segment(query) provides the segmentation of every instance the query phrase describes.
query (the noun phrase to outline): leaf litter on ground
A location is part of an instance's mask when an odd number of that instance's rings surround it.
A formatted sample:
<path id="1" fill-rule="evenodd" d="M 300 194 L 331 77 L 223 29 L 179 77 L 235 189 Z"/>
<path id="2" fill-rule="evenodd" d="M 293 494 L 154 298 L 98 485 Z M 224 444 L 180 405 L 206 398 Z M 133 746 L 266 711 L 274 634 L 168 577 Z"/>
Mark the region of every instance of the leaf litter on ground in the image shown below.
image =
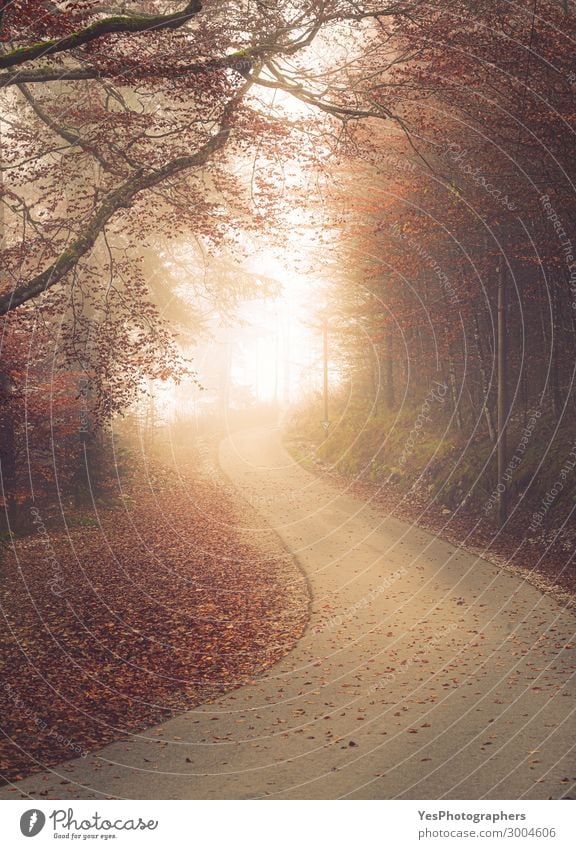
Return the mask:
<path id="1" fill-rule="evenodd" d="M 154 469 L 154 484 L 148 470 L 137 472 L 128 493 L 120 493 L 122 506 L 97 508 L 95 527 L 53 527 L 13 541 L 4 557 L 1 601 L 3 616 L 0 628 L 0 697 L 3 737 L 0 743 L 0 773 L 5 781 L 12 781 L 65 760 L 69 760 L 169 718 L 219 694 L 250 681 L 289 652 L 307 625 L 309 599 L 305 578 L 271 531 L 263 527 L 254 533 L 254 511 L 211 466 L 208 471 L 191 463 Z M 249 537 L 244 528 L 253 527 Z"/>

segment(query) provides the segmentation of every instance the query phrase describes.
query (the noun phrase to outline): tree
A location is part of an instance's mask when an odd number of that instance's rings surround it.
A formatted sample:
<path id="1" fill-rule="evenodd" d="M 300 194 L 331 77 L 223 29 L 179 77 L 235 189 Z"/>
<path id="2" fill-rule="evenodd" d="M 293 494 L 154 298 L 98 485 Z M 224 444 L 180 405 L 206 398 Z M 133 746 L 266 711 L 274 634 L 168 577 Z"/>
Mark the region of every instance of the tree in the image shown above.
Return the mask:
<path id="1" fill-rule="evenodd" d="M 11 92 L 16 87 L 31 113 L 22 124 L 13 111 L 6 136 L 13 148 L 5 165 L 4 200 L 13 218 L 14 237 L 5 257 L 9 276 L 0 295 L 0 313 L 6 313 L 43 293 L 70 276 L 110 226 L 144 233 L 174 224 L 175 207 L 182 217 L 184 204 L 177 202 L 184 176 L 188 177 L 186 203 L 195 207 L 193 215 L 184 213 L 184 221 L 194 233 L 220 239 L 226 225 L 212 200 L 215 192 L 238 195 L 239 187 L 226 170 L 232 156 L 237 156 L 255 143 L 276 146 L 291 133 L 263 111 L 254 94 L 257 89 L 281 90 L 333 117 L 346 121 L 372 115 L 387 117 L 386 107 L 369 107 L 370 91 L 362 91 L 361 78 L 350 88 L 342 89 L 359 71 L 351 68 L 350 58 L 358 64 L 368 41 L 378 38 L 385 19 L 419 7 L 419 3 L 367 3 L 361 8 L 347 0 L 316 0 L 302 9 L 290 4 L 276 8 L 256 2 L 226 10 L 200 10 L 198 4 L 189 4 L 173 15 L 101 17 L 98 3 L 74 3 L 72 19 L 52 7 L 34 28 L 49 36 L 43 41 L 6 51 L 2 58 L 6 67 L 18 67 L 0 80 Z M 86 175 L 91 166 L 98 174 L 97 185 L 87 185 L 76 205 L 61 210 L 55 195 L 74 168 Z M 11 41 L 21 41 L 30 25 L 32 4 L 23 1 L 5 9 L 3 24 Z M 346 56 L 346 66 L 305 72 L 311 45 L 322 40 L 336 48 L 337 63 Z M 43 185 L 44 192 L 31 202 L 20 189 L 21 183 Z M 66 152 L 66 166 L 46 162 L 53 150 Z M 210 162 L 212 170 L 208 192 L 197 176 Z M 342 40 L 351 34 L 358 55 L 351 57 Z M 51 58 L 42 67 L 22 68 L 46 55 Z M 21 108 L 18 99 L 9 101 L 14 110 Z M 228 159 L 222 153 L 234 139 Z M 42 222 L 33 216 L 42 208 Z M 30 92 L 31 83 L 43 93 Z M 30 123 L 40 135 L 31 136 Z M 148 3 L 152 11 L 160 4 Z"/>
<path id="2" fill-rule="evenodd" d="M 378 370 L 384 379 L 390 366 L 408 404 L 418 404 L 439 374 L 449 388 L 451 428 L 462 433 L 455 440 L 486 441 L 477 488 L 485 500 L 495 487 L 506 496 L 523 496 L 533 483 L 521 464 L 525 445 L 514 455 L 514 440 L 533 413 L 549 407 L 549 416 L 564 435 L 566 411 L 576 404 L 574 385 L 576 357 L 576 316 L 573 306 L 575 245 L 570 235 L 576 214 L 573 189 L 574 90 L 570 68 L 575 19 L 554 2 L 518 7 L 494 0 L 476 3 L 432 4 L 428 15 L 403 19 L 395 28 L 396 51 L 405 57 L 382 81 L 378 96 L 409 131 L 404 137 L 373 133 L 371 158 L 349 170 L 352 178 L 338 188 L 333 206 L 341 217 L 340 248 L 345 274 L 333 291 L 340 302 L 351 285 L 361 294 L 349 306 L 351 318 L 364 322 L 364 337 L 348 336 L 341 360 L 351 368 L 371 346 L 379 352 Z M 396 357 L 389 357 L 381 347 L 388 330 L 394 334 Z M 505 452 L 506 429 L 512 434 Z M 494 425 L 499 408 L 499 434 Z"/>

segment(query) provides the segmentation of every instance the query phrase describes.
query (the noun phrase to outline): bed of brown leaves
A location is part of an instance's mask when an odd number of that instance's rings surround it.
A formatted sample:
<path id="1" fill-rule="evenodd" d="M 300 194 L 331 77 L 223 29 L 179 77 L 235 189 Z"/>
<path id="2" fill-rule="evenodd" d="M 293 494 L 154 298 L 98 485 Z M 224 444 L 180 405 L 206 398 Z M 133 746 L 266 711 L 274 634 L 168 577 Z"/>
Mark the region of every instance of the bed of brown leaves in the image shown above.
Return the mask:
<path id="1" fill-rule="evenodd" d="M 4 740 L 0 741 L 0 772 L 5 780 L 14 780 L 49 765 L 78 756 L 137 729 L 147 727 L 253 678 L 288 652 L 306 627 L 309 600 L 304 578 L 271 533 L 260 535 L 258 549 L 237 530 L 249 508 L 212 474 L 201 477 L 181 470 L 142 475 L 121 506 L 91 513 L 95 527 L 46 528 L 41 513 L 35 515 L 35 533 L 20 540 L 3 557 L 0 596 L 3 618 L 0 628 L 1 660 L 0 702 Z"/>

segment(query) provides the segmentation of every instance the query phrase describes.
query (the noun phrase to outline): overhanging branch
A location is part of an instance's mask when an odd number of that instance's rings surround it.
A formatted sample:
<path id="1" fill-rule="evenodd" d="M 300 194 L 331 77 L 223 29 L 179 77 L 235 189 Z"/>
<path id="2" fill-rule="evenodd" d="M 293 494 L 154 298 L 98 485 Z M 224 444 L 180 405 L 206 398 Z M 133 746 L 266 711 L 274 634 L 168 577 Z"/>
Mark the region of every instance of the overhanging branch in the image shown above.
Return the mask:
<path id="1" fill-rule="evenodd" d="M 223 69 L 235 70 L 244 75 L 259 56 L 261 51 L 254 49 L 202 62 L 182 63 L 171 65 L 164 64 L 152 67 L 141 68 L 136 65 L 131 66 L 125 65 L 112 69 L 102 70 L 96 67 L 49 68 L 25 69 L 12 72 L 0 73 L 0 89 L 13 85 L 43 83 L 58 81 L 77 81 L 107 79 L 120 79 L 135 76 L 138 80 L 151 79 L 175 79 L 195 74 L 200 75 Z"/>
<path id="2" fill-rule="evenodd" d="M 322 95 L 317 94 L 301 84 L 291 82 L 287 77 L 283 75 L 274 63 L 268 62 L 265 66 L 275 78 L 271 80 L 260 77 L 251 77 L 252 81 L 257 85 L 268 88 L 285 91 L 304 103 L 342 120 L 359 120 L 368 118 L 391 119 L 397 120 L 394 114 L 379 104 L 377 109 L 370 109 L 359 107 L 342 105 L 325 99 Z"/>
<path id="3" fill-rule="evenodd" d="M 233 114 L 251 84 L 246 82 L 224 109 L 219 129 L 198 151 L 191 155 L 178 157 L 170 161 L 163 166 L 147 173 L 142 169 L 107 194 L 83 229 L 83 233 L 64 250 L 51 265 L 28 281 L 18 284 L 10 291 L 0 295 L 0 315 L 6 314 L 30 300 L 40 295 L 61 281 L 93 247 L 106 225 L 120 209 L 129 207 L 140 192 L 154 187 L 171 177 L 197 167 L 205 165 L 214 154 L 225 146 L 231 134 Z"/>
<path id="4" fill-rule="evenodd" d="M 80 31 L 59 39 L 54 39 L 36 43 L 27 47 L 21 47 L 0 56 L 0 68 L 11 68 L 36 59 L 76 49 L 108 34 L 137 33 L 167 29 L 175 29 L 182 26 L 201 11 L 202 7 L 200 0 L 192 0 L 180 11 L 172 14 L 156 16 L 139 15 L 135 16 L 112 16 L 96 22 Z"/>

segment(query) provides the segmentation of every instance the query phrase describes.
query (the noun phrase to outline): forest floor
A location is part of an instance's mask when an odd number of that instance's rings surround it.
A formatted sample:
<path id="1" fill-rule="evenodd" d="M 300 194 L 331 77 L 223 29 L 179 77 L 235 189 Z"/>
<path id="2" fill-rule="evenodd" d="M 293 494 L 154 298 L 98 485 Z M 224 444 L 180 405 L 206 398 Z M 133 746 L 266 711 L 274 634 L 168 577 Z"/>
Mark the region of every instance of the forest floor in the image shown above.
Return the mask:
<path id="1" fill-rule="evenodd" d="M 250 681 L 289 652 L 302 633 L 308 620 L 309 597 L 304 577 L 273 533 L 261 535 L 254 544 L 241 529 L 250 523 L 251 506 L 237 496 L 216 467 L 204 461 L 199 474 L 197 457 L 187 457 L 167 466 L 156 463 L 141 468 L 126 492 L 118 492 L 117 506 L 66 512 L 66 523 L 44 522 L 41 510 L 34 514 L 34 533 L 13 541 L 3 553 L 1 601 L 4 615 L 0 629 L 0 700 L 4 737 L 0 744 L 0 775 L 12 781 L 62 761 L 72 759 L 180 713 L 216 695 Z"/>
<path id="2" fill-rule="evenodd" d="M 344 799 L 573 799 L 576 787 L 574 748 L 574 696 L 576 680 L 574 612 L 512 573 L 389 514 L 378 505 L 305 471 L 282 448 L 280 428 L 257 428 L 234 432 L 220 444 L 220 466 L 246 500 L 259 509 L 250 522 L 254 541 L 273 527 L 308 575 L 311 597 L 310 622 L 291 652 L 253 681 L 156 726 L 0 790 L 0 799 Z"/>

